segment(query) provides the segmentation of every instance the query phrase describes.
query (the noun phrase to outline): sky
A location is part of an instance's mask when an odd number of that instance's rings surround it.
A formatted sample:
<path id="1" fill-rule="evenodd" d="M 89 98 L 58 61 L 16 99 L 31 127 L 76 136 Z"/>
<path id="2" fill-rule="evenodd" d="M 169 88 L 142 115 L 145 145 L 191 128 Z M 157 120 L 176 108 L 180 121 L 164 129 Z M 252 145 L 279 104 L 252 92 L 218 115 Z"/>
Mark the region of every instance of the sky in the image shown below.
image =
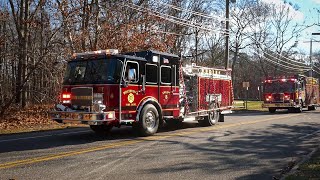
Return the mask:
<path id="1" fill-rule="evenodd" d="M 318 36 L 311 35 L 311 33 L 315 33 L 318 32 L 320 33 L 320 0 L 261 0 L 267 3 L 270 3 L 290 6 L 291 12 L 291 14 L 296 22 L 305 24 L 306 25 L 318 24 L 318 25 L 308 28 L 301 33 L 302 36 L 298 39 L 297 50 L 308 55 L 310 54 L 310 41 L 311 37 L 315 41 L 320 41 L 320 35 Z M 320 42 L 313 42 L 312 45 L 312 51 L 315 52 L 319 52 L 320 50 Z"/>

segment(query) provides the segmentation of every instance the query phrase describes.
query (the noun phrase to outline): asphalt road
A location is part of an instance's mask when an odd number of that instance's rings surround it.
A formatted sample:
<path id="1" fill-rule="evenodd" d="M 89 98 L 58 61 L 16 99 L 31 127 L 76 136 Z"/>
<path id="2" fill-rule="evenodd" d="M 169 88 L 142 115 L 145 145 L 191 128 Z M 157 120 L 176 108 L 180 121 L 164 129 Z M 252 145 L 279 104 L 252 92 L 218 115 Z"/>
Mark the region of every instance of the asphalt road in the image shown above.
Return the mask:
<path id="1" fill-rule="evenodd" d="M 320 110 L 315 111 L 306 111 L 302 113 L 292 113 L 280 112 L 275 114 L 263 113 L 239 113 L 226 116 L 225 122 L 211 127 L 199 127 L 196 122 L 185 122 L 182 129 L 164 128 L 154 136 L 141 138 L 136 136 L 129 127 L 113 129 L 109 137 L 100 137 L 96 135 L 88 128 L 70 128 L 70 129 L 0 136 L 0 179 L 78 179 L 127 179 L 223 179 L 266 179 L 279 178 L 288 166 L 294 165 L 320 145 Z"/>

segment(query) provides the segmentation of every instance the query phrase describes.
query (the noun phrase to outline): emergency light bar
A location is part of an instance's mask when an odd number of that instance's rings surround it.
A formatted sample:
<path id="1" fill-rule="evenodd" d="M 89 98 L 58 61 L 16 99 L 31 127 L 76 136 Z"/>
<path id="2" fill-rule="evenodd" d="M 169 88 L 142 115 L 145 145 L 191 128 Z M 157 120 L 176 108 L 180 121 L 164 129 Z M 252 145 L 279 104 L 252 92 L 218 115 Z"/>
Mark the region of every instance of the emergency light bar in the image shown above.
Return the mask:
<path id="1" fill-rule="evenodd" d="M 119 53 L 118 49 L 105 49 L 107 50 L 102 50 L 92 51 L 81 53 L 75 53 L 71 56 L 75 59 L 80 58 L 84 58 L 86 56 L 101 55 L 112 55 L 119 54 Z"/>
<path id="2" fill-rule="evenodd" d="M 280 81 L 283 82 L 289 82 L 287 81 L 295 82 L 298 80 L 296 79 L 293 78 L 289 79 L 268 79 L 263 82 L 265 83 L 280 82 Z"/>

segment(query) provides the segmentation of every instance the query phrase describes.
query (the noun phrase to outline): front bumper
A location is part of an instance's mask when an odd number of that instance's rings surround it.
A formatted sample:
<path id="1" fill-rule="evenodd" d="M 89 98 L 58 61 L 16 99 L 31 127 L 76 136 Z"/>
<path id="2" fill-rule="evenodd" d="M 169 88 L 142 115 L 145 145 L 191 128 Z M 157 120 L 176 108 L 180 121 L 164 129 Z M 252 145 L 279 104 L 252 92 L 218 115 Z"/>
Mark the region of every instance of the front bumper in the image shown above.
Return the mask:
<path id="1" fill-rule="evenodd" d="M 99 125 L 106 124 L 111 121 L 116 120 L 115 116 L 115 112 L 113 111 L 104 112 L 100 113 L 91 112 L 73 111 L 51 111 L 50 114 L 52 119 L 60 123 L 69 123 L 82 124 L 95 125 Z"/>
<path id="2" fill-rule="evenodd" d="M 264 108 L 286 108 L 295 107 L 299 107 L 297 106 L 293 103 L 263 103 L 262 106 Z"/>

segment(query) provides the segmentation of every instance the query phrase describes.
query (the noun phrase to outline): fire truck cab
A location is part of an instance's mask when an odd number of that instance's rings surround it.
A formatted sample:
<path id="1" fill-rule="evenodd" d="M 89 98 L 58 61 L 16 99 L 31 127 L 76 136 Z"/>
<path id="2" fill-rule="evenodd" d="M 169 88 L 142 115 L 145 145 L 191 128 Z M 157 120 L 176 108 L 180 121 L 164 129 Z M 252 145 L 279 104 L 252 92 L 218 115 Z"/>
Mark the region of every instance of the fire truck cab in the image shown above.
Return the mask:
<path id="1" fill-rule="evenodd" d="M 274 113 L 278 109 L 288 109 L 289 112 L 302 112 L 302 108 L 308 108 L 308 110 L 315 110 L 319 103 L 319 83 L 318 79 L 304 76 L 305 75 L 294 75 L 294 76 L 274 78 L 269 78 L 264 81 L 263 86 L 263 97 L 264 101 L 262 106 L 265 108 L 268 108 L 270 113 Z"/>
<path id="2" fill-rule="evenodd" d="M 142 135 L 151 135 L 157 132 L 158 128 L 165 121 L 175 121 L 180 122 L 188 117 L 193 116 L 196 121 L 203 122 L 207 125 L 212 125 L 220 119 L 222 119 L 224 113 L 228 113 L 232 106 L 231 77 L 227 74 L 222 74 L 223 70 L 219 70 L 219 76 L 214 77 L 220 81 L 213 85 L 214 73 L 218 74 L 218 70 L 215 70 L 207 68 L 206 73 L 201 71 L 199 67 L 182 68 L 179 56 L 172 54 L 155 51 L 150 51 L 132 52 L 119 54 L 117 50 L 103 50 L 83 53 L 76 53 L 68 63 L 66 72 L 63 83 L 63 87 L 61 95 L 61 102 L 55 106 L 55 110 L 51 114 L 53 119 L 60 123 L 78 123 L 90 125 L 91 129 L 97 133 L 103 134 L 109 131 L 113 126 L 129 125 Z M 188 81 L 195 81 L 187 87 L 184 83 L 184 77 L 189 77 Z M 218 90 L 213 91 L 215 85 Z M 221 87 L 227 84 L 227 88 Z M 225 94 L 220 92 L 227 90 Z"/>

